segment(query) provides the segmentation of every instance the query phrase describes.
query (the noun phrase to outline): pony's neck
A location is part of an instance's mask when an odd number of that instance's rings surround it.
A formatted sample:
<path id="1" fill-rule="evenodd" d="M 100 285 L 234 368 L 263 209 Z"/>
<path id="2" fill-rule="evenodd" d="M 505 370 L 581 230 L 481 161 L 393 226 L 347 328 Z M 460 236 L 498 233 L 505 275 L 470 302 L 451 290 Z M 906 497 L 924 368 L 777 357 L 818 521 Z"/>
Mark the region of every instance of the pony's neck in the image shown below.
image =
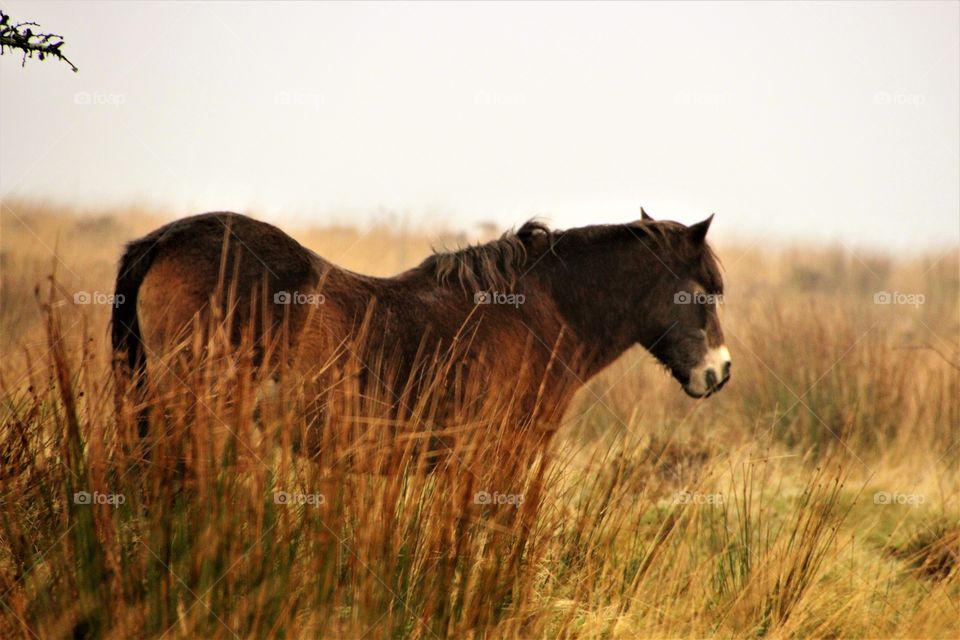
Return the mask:
<path id="1" fill-rule="evenodd" d="M 585 380 L 611 363 L 636 343 L 638 324 L 644 320 L 638 316 L 636 301 L 643 297 L 643 292 L 635 290 L 639 283 L 631 282 L 627 274 L 622 272 L 614 255 L 604 255 L 595 249 L 566 252 L 560 257 L 548 256 L 544 258 L 538 276 L 544 279 L 563 322 L 574 335 L 579 353 L 579 368 Z"/>

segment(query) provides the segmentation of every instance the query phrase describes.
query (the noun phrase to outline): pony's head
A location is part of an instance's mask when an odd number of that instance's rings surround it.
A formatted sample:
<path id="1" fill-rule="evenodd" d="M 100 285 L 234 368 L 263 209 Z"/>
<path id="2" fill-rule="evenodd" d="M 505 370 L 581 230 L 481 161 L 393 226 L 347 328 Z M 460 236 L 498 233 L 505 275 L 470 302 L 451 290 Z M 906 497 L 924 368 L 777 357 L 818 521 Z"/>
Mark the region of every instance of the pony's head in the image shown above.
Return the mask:
<path id="1" fill-rule="evenodd" d="M 708 396 L 723 387 L 730 377 L 731 357 L 725 344 L 718 313 L 723 296 L 723 283 L 718 262 L 706 239 L 713 216 L 689 227 L 673 221 L 655 221 L 641 209 L 642 218 L 631 226 L 638 234 L 644 248 L 633 251 L 634 268 L 643 280 L 638 304 L 645 310 L 643 320 L 637 323 L 636 341 L 650 351 L 672 374 L 689 396 L 698 398 Z"/>

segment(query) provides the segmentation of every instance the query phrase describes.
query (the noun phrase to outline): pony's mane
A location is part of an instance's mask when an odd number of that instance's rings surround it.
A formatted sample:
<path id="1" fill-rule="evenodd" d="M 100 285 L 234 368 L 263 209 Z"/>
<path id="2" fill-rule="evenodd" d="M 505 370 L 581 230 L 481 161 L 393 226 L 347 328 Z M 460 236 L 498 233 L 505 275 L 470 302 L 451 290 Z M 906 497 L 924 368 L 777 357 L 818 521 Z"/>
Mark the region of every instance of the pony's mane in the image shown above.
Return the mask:
<path id="1" fill-rule="evenodd" d="M 449 251 L 437 251 L 423 262 L 418 268 L 434 275 L 439 285 L 444 286 L 455 283 L 465 290 L 481 291 L 485 290 L 510 291 L 523 274 L 530 259 L 537 260 L 544 251 L 552 251 L 558 242 L 569 247 L 571 242 L 586 245 L 612 241 L 647 240 L 651 249 L 665 255 L 660 261 L 671 256 L 692 269 L 697 280 L 711 293 L 723 294 L 723 281 L 719 261 L 709 245 L 696 246 L 687 239 L 686 226 L 670 221 L 638 221 L 628 224 L 598 225 L 566 230 L 552 230 L 539 220 L 528 220 L 519 230 L 505 232 L 501 237 L 492 241 Z"/>
<path id="2" fill-rule="evenodd" d="M 543 222 L 533 219 L 528 221 L 515 231 L 508 231 L 495 240 L 450 251 L 437 251 L 421 264 L 420 268 L 434 274 L 440 286 L 447 286 L 453 279 L 462 288 L 475 291 L 491 289 L 502 291 L 509 291 L 523 274 L 522 270 L 527 261 L 534 236 L 541 236 L 551 242 L 555 234 Z"/>

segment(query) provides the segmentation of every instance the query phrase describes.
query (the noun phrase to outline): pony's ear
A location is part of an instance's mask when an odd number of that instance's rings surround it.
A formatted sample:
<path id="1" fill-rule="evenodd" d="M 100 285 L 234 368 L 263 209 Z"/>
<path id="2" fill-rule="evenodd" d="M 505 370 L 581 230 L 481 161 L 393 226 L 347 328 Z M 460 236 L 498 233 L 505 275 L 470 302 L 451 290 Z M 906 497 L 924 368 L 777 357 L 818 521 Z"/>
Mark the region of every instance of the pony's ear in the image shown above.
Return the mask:
<path id="1" fill-rule="evenodd" d="M 654 219 L 648 214 L 647 213 L 641 205 L 641 220 L 644 221 L 653 221 Z"/>
<path id="2" fill-rule="evenodd" d="M 709 217 L 702 221 L 688 227 L 689 236 L 694 243 L 699 244 L 703 243 L 712 221 L 714 214 L 711 214 Z"/>

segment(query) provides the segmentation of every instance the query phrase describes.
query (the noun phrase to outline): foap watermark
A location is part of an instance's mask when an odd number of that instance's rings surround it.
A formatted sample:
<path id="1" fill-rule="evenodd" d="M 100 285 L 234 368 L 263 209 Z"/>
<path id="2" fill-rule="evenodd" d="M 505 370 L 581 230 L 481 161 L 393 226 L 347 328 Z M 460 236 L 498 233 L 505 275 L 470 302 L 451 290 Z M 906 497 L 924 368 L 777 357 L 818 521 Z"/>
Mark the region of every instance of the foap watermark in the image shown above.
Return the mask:
<path id="1" fill-rule="evenodd" d="M 96 291 L 79 291 L 73 294 L 74 304 L 83 305 L 93 304 L 96 305 L 107 305 L 117 307 L 124 304 L 125 298 L 123 294 L 112 294 Z"/>
<path id="2" fill-rule="evenodd" d="M 74 94 L 73 99 L 73 103 L 80 106 L 109 106 L 117 108 L 126 103 L 126 95 L 117 93 L 103 93 L 96 91 L 92 92 L 82 91 Z"/>
<path id="3" fill-rule="evenodd" d="M 925 303 L 925 296 L 921 293 L 909 293 L 899 292 L 879 291 L 874 294 L 873 298 L 874 304 L 893 305 L 907 305 L 917 307 Z"/>
<path id="4" fill-rule="evenodd" d="M 710 505 L 723 503 L 723 494 L 719 493 L 707 493 L 691 492 L 683 490 L 675 493 L 674 500 L 674 504 L 708 504 Z"/>
<path id="5" fill-rule="evenodd" d="M 325 303 L 325 296 L 320 293 L 307 293 L 295 291 L 291 292 L 285 291 L 279 291 L 274 294 L 273 301 L 275 304 L 288 305 L 321 305 Z"/>
<path id="6" fill-rule="evenodd" d="M 523 502 L 524 498 L 522 494 L 513 494 L 501 493 L 496 491 L 492 493 L 485 491 L 478 491 L 474 497 L 474 503 L 480 505 L 511 505 L 518 508 Z"/>
<path id="7" fill-rule="evenodd" d="M 874 94 L 874 103 L 880 105 L 890 105 L 919 107 L 926 103 L 926 98 L 924 94 L 914 93 L 896 93 L 883 91 L 879 91 Z"/>
<path id="8" fill-rule="evenodd" d="M 274 503 L 282 505 L 300 505 L 319 506 L 325 504 L 326 500 L 324 495 L 319 493 L 311 493 L 307 494 L 299 493 L 293 493 L 282 491 L 274 492 Z"/>
<path id="9" fill-rule="evenodd" d="M 696 292 L 681 291 L 674 294 L 674 304 L 714 304 L 719 305 L 723 303 L 723 294 L 711 294 L 703 292 Z"/>
<path id="10" fill-rule="evenodd" d="M 479 291 L 474 293 L 474 303 L 478 305 L 482 304 L 499 305 L 507 305 L 517 307 L 525 303 L 525 294 L 508 293 L 495 291 Z"/>
<path id="11" fill-rule="evenodd" d="M 83 505 L 109 505 L 118 507 L 126 502 L 124 494 L 101 493 L 96 491 L 93 492 L 81 491 L 73 494 L 73 500 L 74 504 Z"/>
<path id="12" fill-rule="evenodd" d="M 873 496 L 873 502 L 877 505 L 899 505 L 916 507 L 922 505 L 925 501 L 925 496 L 921 494 L 903 494 L 895 492 L 878 491 Z"/>

